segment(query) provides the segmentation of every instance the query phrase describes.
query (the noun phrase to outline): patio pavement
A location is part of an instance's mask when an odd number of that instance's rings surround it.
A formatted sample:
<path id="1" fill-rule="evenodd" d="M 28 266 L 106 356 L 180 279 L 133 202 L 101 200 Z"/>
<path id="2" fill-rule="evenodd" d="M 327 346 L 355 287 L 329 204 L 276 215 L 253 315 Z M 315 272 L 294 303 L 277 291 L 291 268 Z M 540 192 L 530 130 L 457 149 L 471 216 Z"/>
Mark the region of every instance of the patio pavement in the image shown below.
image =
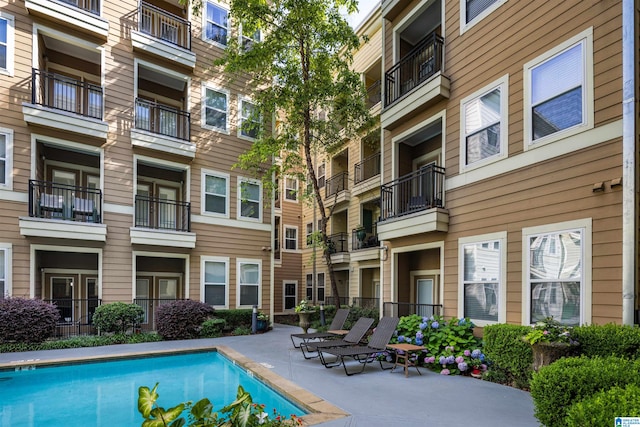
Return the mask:
<path id="1" fill-rule="evenodd" d="M 515 427 L 538 427 L 540 423 L 533 417 L 533 404 L 529 393 L 512 388 L 469 377 L 445 376 L 423 369 L 420 376 L 413 367 L 406 379 L 401 369 L 382 371 L 378 363 L 368 364 L 363 374 L 347 377 L 341 367 L 330 369 L 324 368 L 317 359 L 305 360 L 300 351 L 292 346 L 289 334 L 301 332 L 299 327 L 276 324 L 270 332 L 253 336 L 226 337 L 211 339 L 175 341 L 50 351 L 0 354 L 0 365 L 28 361 L 43 363 L 50 361 L 89 358 L 152 351 L 161 352 L 207 346 L 225 346 L 251 359 L 261 366 L 338 407 L 351 415 L 316 425 L 324 427 L 353 427 L 358 426 L 375 427 L 403 425 L 408 426 L 460 427 L 472 425 L 476 427 L 494 427 L 500 425 Z"/>

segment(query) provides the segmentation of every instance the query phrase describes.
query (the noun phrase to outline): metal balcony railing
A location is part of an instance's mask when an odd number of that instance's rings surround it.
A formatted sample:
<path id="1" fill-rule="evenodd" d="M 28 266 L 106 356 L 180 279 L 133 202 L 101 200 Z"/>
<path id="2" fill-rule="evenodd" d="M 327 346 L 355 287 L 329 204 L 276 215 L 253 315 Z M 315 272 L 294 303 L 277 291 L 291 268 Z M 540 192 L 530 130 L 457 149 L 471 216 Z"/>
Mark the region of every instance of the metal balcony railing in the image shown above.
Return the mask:
<path id="1" fill-rule="evenodd" d="M 442 315 L 443 311 L 443 304 L 422 304 L 398 302 L 383 302 L 383 315 L 391 317 L 400 317 L 415 314 L 424 317 L 428 317 L 436 315 Z"/>
<path id="2" fill-rule="evenodd" d="M 93 324 L 92 317 L 97 307 L 101 305 L 101 299 L 95 298 L 80 299 L 62 298 L 44 299 L 44 302 L 50 303 L 55 305 L 60 313 L 60 317 L 56 326 L 55 336 L 64 338 L 77 335 L 93 335 L 97 332 Z"/>
<path id="3" fill-rule="evenodd" d="M 325 189 L 325 199 L 326 199 L 348 189 L 348 172 L 341 172 L 337 174 L 326 180 Z"/>
<path id="4" fill-rule="evenodd" d="M 135 101 L 135 128 L 153 133 L 172 137 L 183 140 L 190 141 L 190 113 L 173 107 L 138 98 Z"/>
<path id="5" fill-rule="evenodd" d="M 327 236 L 328 245 L 328 249 L 331 254 L 338 253 L 343 253 L 348 252 L 348 234 L 345 232 L 338 233 Z"/>
<path id="6" fill-rule="evenodd" d="M 433 165 L 429 165 L 381 186 L 381 221 L 433 208 L 444 208 L 444 183 L 445 169 L 441 167 Z"/>
<path id="7" fill-rule="evenodd" d="M 434 33 L 432 33 L 420 42 L 406 55 L 385 74 L 385 107 L 390 105 L 441 70 L 444 53 L 444 38 Z"/>
<path id="8" fill-rule="evenodd" d="M 33 68 L 32 71 L 32 104 L 39 105 L 80 115 L 83 116 L 102 120 L 104 103 L 103 94 L 103 88 L 100 86 L 70 78 L 65 76 Z"/>
<path id="9" fill-rule="evenodd" d="M 370 108 L 378 104 L 381 100 L 381 79 L 376 81 L 366 88 L 367 96 L 367 107 Z"/>
<path id="10" fill-rule="evenodd" d="M 191 26 L 190 22 L 180 17 L 165 11 L 155 6 L 145 2 L 140 2 L 139 9 L 139 31 L 156 38 L 191 51 Z"/>
<path id="11" fill-rule="evenodd" d="M 329 296 L 325 296 L 324 300 L 324 304 L 327 305 L 334 305 L 334 297 L 330 295 Z M 343 306 L 348 306 L 349 304 L 349 297 L 339 297 L 340 304 L 341 308 Z"/>
<path id="12" fill-rule="evenodd" d="M 89 223 L 101 223 L 102 219 L 102 190 L 55 183 L 47 181 L 29 180 L 29 216 L 37 218 L 57 219 Z"/>
<path id="13" fill-rule="evenodd" d="M 100 16 L 100 4 L 99 0 L 61 0 L 62 2 L 73 6 L 90 13 L 94 15 Z"/>
<path id="14" fill-rule="evenodd" d="M 373 224 L 369 233 L 365 228 L 356 229 L 352 230 L 352 250 L 356 250 L 377 247 L 379 243 L 377 235 L 377 228 L 376 224 Z"/>
<path id="15" fill-rule="evenodd" d="M 189 232 L 191 223 L 190 218 L 190 203 L 145 196 L 136 195 L 135 200 L 135 226 L 137 227 L 168 230 L 185 232 Z"/>
<path id="16" fill-rule="evenodd" d="M 379 152 L 364 159 L 360 162 L 354 165 L 354 184 L 357 184 L 380 174 L 381 156 Z"/>
<path id="17" fill-rule="evenodd" d="M 378 308 L 379 306 L 380 299 L 378 298 L 356 297 L 354 297 L 352 301 L 352 305 L 355 307 L 368 308 Z"/>

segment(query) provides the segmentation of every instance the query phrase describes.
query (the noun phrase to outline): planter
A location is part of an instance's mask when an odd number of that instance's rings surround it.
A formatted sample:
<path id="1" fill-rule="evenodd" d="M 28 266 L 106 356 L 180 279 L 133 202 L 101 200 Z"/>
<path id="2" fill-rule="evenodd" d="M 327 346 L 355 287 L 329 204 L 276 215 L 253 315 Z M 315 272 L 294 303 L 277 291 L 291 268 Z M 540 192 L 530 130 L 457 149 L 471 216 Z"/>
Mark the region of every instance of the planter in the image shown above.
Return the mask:
<path id="1" fill-rule="evenodd" d="M 471 373 L 471 376 L 475 378 L 482 378 L 482 371 L 483 370 L 474 368 Z"/>
<path id="2" fill-rule="evenodd" d="M 541 367 L 546 366 L 563 357 L 566 357 L 572 355 L 578 346 L 567 343 L 547 342 L 539 342 L 532 345 L 533 355 L 533 368 L 536 373 Z"/>
<path id="3" fill-rule="evenodd" d="M 268 326 L 268 322 L 265 320 L 257 320 L 257 322 L 256 327 L 257 331 L 266 331 Z"/>
<path id="4" fill-rule="evenodd" d="M 356 236 L 359 241 L 362 242 L 363 242 L 366 236 L 366 231 L 363 227 L 362 229 L 358 229 L 356 232 Z"/>
<path id="5" fill-rule="evenodd" d="M 311 315 L 314 312 L 310 311 L 300 311 L 302 312 L 298 312 L 299 318 L 299 325 L 303 330 L 305 334 L 307 333 L 311 323 L 310 319 Z"/>

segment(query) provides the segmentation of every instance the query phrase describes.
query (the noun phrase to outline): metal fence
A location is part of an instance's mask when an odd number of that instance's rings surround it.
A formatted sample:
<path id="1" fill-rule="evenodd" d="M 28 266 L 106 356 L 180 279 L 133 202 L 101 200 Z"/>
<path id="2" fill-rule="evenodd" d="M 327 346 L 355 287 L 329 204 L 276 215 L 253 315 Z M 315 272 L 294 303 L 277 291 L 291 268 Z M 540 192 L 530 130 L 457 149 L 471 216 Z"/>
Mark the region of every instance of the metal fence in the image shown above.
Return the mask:
<path id="1" fill-rule="evenodd" d="M 441 167 L 433 165 L 429 165 L 381 186 L 381 221 L 388 219 L 398 217 L 420 211 L 437 207 L 444 208 L 444 185 L 445 169 Z"/>
<path id="2" fill-rule="evenodd" d="M 33 104 L 64 111 L 88 117 L 102 120 L 104 103 L 103 94 L 103 89 L 101 86 L 81 81 L 61 75 L 33 68 L 32 71 L 32 102 Z"/>
<path id="3" fill-rule="evenodd" d="M 337 174 L 326 180 L 325 189 L 325 197 L 326 199 L 348 189 L 348 172 L 341 172 Z"/>
<path id="4" fill-rule="evenodd" d="M 37 218 L 58 219 L 90 223 L 101 223 L 102 219 L 101 206 L 102 208 L 102 193 L 100 189 L 81 187 L 63 184 L 59 184 L 47 181 L 29 180 L 29 216 Z"/>
<path id="5" fill-rule="evenodd" d="M 135 200 L 135 226 L 145 228 L 160 229 L 187 232 L 190 232 L 190 203 L 163 199 L 146 196 L 136 195 Z"/>
<path id="6" fill-rule="evenodd" d="M 141 2 L 139 6 L 139 31 L 147 34 L 153 37 L 189 50 L 191 49 L 191 26 L 190 22 L 180 17 L 165 11 L 155 6 L 145 2 Z"/>
<path id="7" fill-rule="evenodd" d="M 370 178 L 376 176 L 380 174 L 381 157 L 380 153 L 376 153 L 364 159 L 360 162 L 354 165 L 354 184 L 357 184 Z"/>
<path id="8" fill-rule="evenodd" d="M 139 98 L 135 99 L 135 128 L 157 134 L 188 141 L 190 140 L 190 113 L 165 105 Z"/>
<path id="9" fill-rule="evenodd" d="M 400 317 L 415 314 L 420 316 L 427 317 L 434 315 L 441 315 L 443 311 L 443 307 L 442 304 L 422 304 L 412 303 L 390 302 L 383 302 L 383 316 Z"/>
<path id="10" fill-rule="evenodd" d="M 331 253 L 343 253 L 349 251 L 348 246 L 348 236 L 346 232 L 340 232 L 327 236 L 329 251 Z"/>

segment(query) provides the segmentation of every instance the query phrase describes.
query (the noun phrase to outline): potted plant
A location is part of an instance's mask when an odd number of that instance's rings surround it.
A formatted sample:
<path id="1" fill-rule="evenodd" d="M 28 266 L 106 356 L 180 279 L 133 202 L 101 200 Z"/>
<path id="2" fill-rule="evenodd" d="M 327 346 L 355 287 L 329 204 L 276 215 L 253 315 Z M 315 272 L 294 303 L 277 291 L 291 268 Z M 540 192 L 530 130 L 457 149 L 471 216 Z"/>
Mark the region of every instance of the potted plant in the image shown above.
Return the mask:
<path id="1" fill-rule="evenodd" d="M 523 340 L 531 345 L 534 359 L 533 368 L 536 372 L 543 366 L 547 365 L 562 357 L 572 354 L 575 349 L 579 344 L 571 335 L 571 327 L 563 325 L 552 317 L 547 317 L 534 325 L 529 333 L 523 337 Z"/>
<path id="2" fill-rule="evenodd" d="M 268 327 L 269 323 L 269 316 L 266 314 L 262 312 L 258 312 L 257 319 L 257 330 L 260 331 L 266 331 Z"/>
<path id="3" fill-rule="evenodd" d="M 301 300 L 298 305 L 295 306 L 295 311 L 299 316 L 299 325 L 303 330 L 305 334 L 308 333 L 308 329 L 311 323 L 310 318 L 311 314 L 315 312 L 314 306 L 311 306 L 307 300 Z"/>
<path id="4" fill-rule="evenodd" d="M 356 228 L 356 236 L 359 242 L 362 243 L 366 237 L 366 230 L 364 226 L 360 225 L 359 224 Z"/>

